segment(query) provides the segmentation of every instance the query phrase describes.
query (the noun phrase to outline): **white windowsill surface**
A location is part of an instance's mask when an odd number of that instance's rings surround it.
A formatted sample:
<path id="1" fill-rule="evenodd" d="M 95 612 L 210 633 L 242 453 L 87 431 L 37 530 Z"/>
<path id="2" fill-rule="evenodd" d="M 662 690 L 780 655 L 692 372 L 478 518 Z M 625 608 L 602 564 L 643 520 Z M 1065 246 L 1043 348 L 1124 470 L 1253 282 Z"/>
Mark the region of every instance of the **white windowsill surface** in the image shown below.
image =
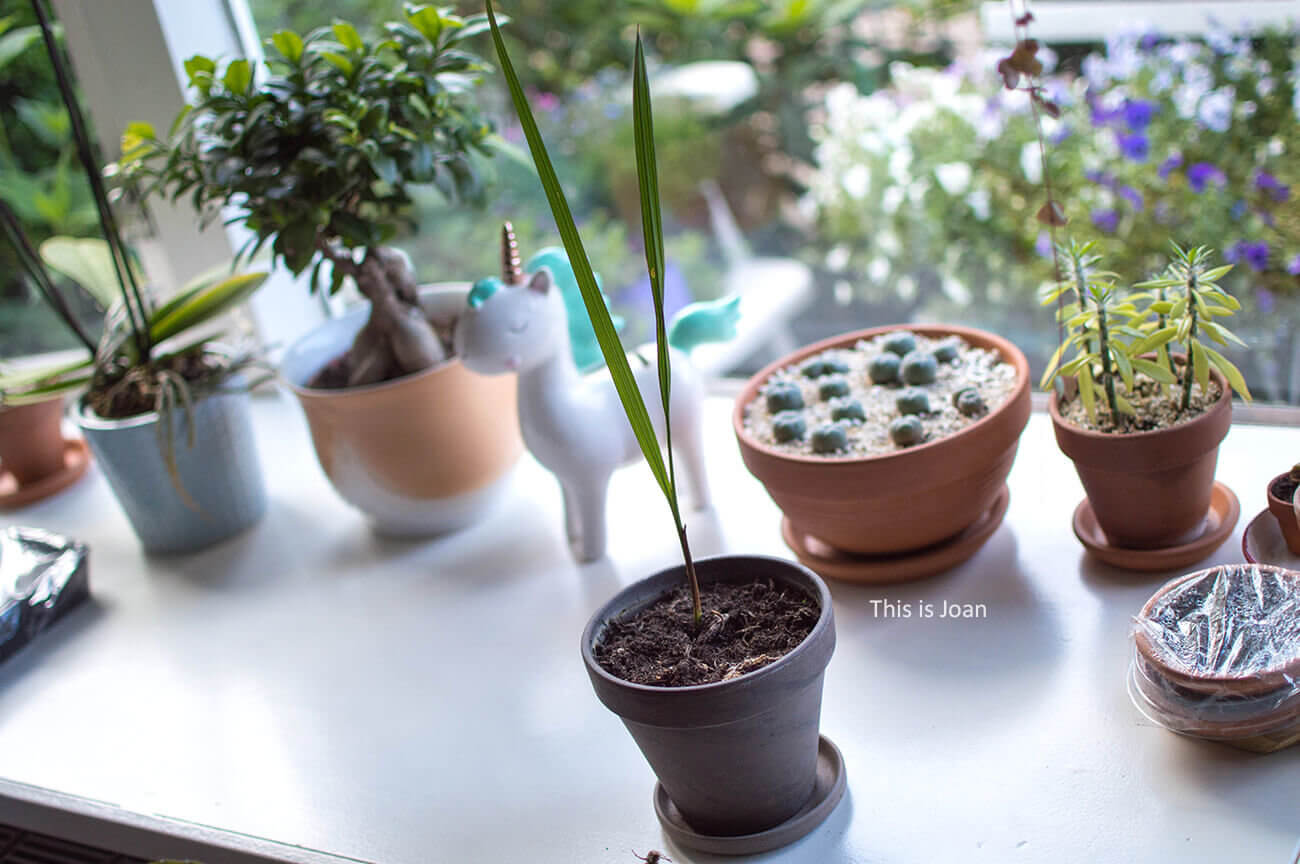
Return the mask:
<path id="1" fill-rule="evenodd" d="M 651 807 L 652 774 L 619 721 L 596 701 L 579 656 L 578 637 L 590 613 L 619 588 L 676 560 L 676 541 L 648 471 L 625 469 L 611 486 L 610 560 L 575 567 L 563 546 L 558 488 L 527 456 L 517 470 L 515 495 L 488 519 L 464 533 L 422 544 L 381 540 L 332 493 L 317 465 L 298 406 L 279 395 L 255 400 L 257 433 L 270 499 L 266 520 L 241 537 L 190 557 L 145 559 L 97 466 L 67 492 L 7 518 L 77 536 L 90 544 L 93 599 L 0 668 L 0 821 L 147 856 L 197 857 L 208 862 L 361 860 L 398 864 L 433 862 L 627 862 L 655 847 L 679 862 L 723 861 L 669 845 Z M 849 792 L 829 819 L 802 842 L 754 860 L 769 862 L 1291 862 L 1300 828 L 1300 747 L 1265 757 L 1180 738 L 1143 720 L 1125 694 L 1130 618 L 1165 577 L 1124 574 L 1087 558 L 1069 526 L 1082 491 L 1044 416 L 1036 412 L 1023 436 L 1006 521 L 974 559 L 941 578 L 881 589 L 832 584 L 839 645 L 827 671 L 821 727 L 846 757 Z M 687 516 L 695 553 L 747 552 L 790 557 L 778 533 L 779 513 L 741 463 L 730 427 L 730 399 L 708 402 L 706 430 L 716 509 Z M 1240 561 L 1240 530 L 1263 506 L 1263 485 L 1295 443 L 1295 429 L 1236 425 L 1222 447 L 1218 475 L 1243 502 L 1238 530 L 1204 565 Z M 988 619 L 964 621 L 876 618 L 871 601 L 984 603 Z"/>

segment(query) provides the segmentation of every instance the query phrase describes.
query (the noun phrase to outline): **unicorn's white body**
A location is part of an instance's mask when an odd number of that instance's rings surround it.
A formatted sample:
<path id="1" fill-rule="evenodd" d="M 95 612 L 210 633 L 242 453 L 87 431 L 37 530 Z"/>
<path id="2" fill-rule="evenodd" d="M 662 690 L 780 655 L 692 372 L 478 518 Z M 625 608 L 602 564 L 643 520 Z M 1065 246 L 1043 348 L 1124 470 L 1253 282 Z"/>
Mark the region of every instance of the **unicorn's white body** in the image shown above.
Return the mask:
<path id="1" fill-rule="evenodd" d="M 583 562 L 603 558 L 606 547 L 606 493 L 612 471 L 643 457 L 607 369 L 583 375 L 576 366 L 570 346 L 566 306 L 547 269 L 540 269 L 518 284 L 505 284 L 476 305 L 472 302 L 456 326 L 456 353 L 467 367 L 482 374 L 518 373 L 518 412 L 523 438 L 532 455 L 558 478 L 562 489 L 567 537 L 576 557 Z M 702 450 L 702 384 L 685 354 L 673 349 L 670 406 L 672 443 L 695 507 L 708 508 L 710 501 Z M 630 364 L 660 441 L 665 441 L 664 420 L 656 367 L 632 356 Z"/>

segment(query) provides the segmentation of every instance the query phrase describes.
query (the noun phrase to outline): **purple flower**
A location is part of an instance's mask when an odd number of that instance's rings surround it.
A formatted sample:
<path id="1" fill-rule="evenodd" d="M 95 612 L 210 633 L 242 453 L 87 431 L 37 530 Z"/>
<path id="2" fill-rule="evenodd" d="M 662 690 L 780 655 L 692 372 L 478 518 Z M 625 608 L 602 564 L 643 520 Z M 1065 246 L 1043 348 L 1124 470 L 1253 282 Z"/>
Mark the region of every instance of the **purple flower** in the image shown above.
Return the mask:
<path id="1" fill-rule="evenodd" d="M 1287 272 L 1292 275 L 1300 276 L 1300 253 L 1297 253 L 1287 265 Z"/>
<path id="2" fill-rule="evenodd" d="M 1289 199 L 1290 186 L 1282 183 L 1272 175 L 1260 170 L 1256 175 L 1255 182 L 1257 189 L 1268 194 L 1275 202 L 1283 202 Z"/>
<path id="3" fill-rule="evenodd" d="M 1104 108 L 1097 100 L 1093 100 L 1091 104 L 1091 121 L 1094 126 L 1099 127 L 1107 126 L 1117 117 L 1123 113 L 1121 108 L 1113 110 Z"/>
<path id="4" fill-rule="evenodd" d="M 1266 316 L 1271 315 L 1275 306 L 1275 298 L 1272 292 L 1263 288 L 1259 288 L 1256 293 L 1256 305 L 1259 312 Z"/>
<path id="5" fill-rule="evenodd" d="M 1048 259 L 1052 258 L 1053 253 L 1052 244 L 1049 232 L 1041 230 L 1035 243 L 1035 251 L 1040 257 Z M 1297 261 L 1300 261 L 1300 256 L 1297 256 Z"/>
<path id="6" fill-rule="evenodd" d="M 1233 221 L 1240 221 L 1245 212 L 1247 206 L 1245 201 L 1240 199 L 1234 203 L 1230 211 L 1230 216 Z"/>
<path id="7" fill-rule="evenodd" d="M 1165 159 L 1159 167 L 1158 172 L 1161 180 L 1167 180 L 1170 173 L 1183 165 L 1183 156 L 1179 153 L 1175 152 Z"/>
<path id="8" fill-rule="evenodd" d="M 1118 193 L 1120 196 L 1129 202 L 1136 212 L 1140 213 L 1144 211 L 1145 203 L 1143 195 L 1138 190 L 1128 185 L 1124 185 L 1119 188 Z"/>
<path id="9" fill-rule="evenodd" d="M 1142 100 L 1128 100 L 1123 110 L 1124 119 L 1129 128 L 1137 133 L 1143 130 L 1151 123 L 1154 114 L 1158 110 L 1158 106 L 1151 102 Z"/>
<path id="10" fill-rule="evenodd" d="M 1057 130 L 1049 136 L 1050 143 L 1054 146 L 1058 146 L 1070 138 L 1074 132 L 1067 124 L 1061 124 Z"/>
<path id="11" fill-rule="evenodd" d="M 1240 262 L 1244 255 L 1246 245 L 1245 241 L 1238 241 L 1224 251 L 1224 258 L 1230 264 L 1236 264 Z"/>
<path id="12" fill-rule="evenodd" d="M 1255 242 L 1253 243 L 1246 243 L 1243 251 L 1246 261 L 1255 271 L 1260 272 L 1264 271 L 1268 268 L 1270 252 L 1267 242 Z"/>
<path id="13" fill-rule="evenodd" d="M 1136 162 L 1145 162 L 1149 155 L 1149 141 L 1146 135 L 1139 133 L 1128 134 L 1118 133 L 1118 142 L 1122 155 Z"/>
<path id="14" fill-rule="evenodd" d="M 1111 189 L 1115 184 L 1116 180 L 1113 175 L 1097 170 L 1086 170 L 1084 177 L 1091 182 Z"/>
<path id="15" fill-rule="evenodd" d="M 1191 165 L 1187 172 L 1189 184 L 1194 192 L 1199 193 L 1204 191 L 1208 183 L 1213 183 L 1221 188 L 1226 184 L 1226 177 L 1220 169 L 1211 163 L 1199 162 Z"/>
<path id="16" fill-rule="evenodd" d="M 1150 53 L 1156 48 L 1161 38 L 1160 33 L 1153 31 L 1149 31 L 1142 36 L 1139 42 L 1139 47 L 1143 52 Z"/>
<path id="17" fill-rule="evenodd" d="M 1106 233 L 1113 234 L 1117 230 L 1119 221 L 1119 215 L 1117 211 L 1113 209 L 1108 209 L 1104 210 L 1094 210 L 1090 215 L 1092 223 L 1099 229 Z"/>

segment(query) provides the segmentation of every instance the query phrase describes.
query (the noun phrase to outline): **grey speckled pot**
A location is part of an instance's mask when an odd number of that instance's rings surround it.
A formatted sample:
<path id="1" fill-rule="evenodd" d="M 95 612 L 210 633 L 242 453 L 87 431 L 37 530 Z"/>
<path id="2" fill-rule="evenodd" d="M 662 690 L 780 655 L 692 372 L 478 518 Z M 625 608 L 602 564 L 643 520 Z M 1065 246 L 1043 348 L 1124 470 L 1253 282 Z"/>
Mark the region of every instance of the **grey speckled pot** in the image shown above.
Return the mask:
<path id="1" fill-rule="evenodd" d="M 757 556 L 720 556 L 696 561 L 700 582 L 742 582 L 765 578 L 803 591 L 820 602 L 821 616 L 813 630 L 797 648 L 769 666 L 731 680 L 705 685 L 671 688 L 631 684 L 611 675 L 597 665 L 590 650 L 611 618 L 642 609 L 684 580 L 684 567 L 666 569 L 621 591 L 590 620 L 582 636 L 582 655 L 598 698 L 623 721 L 678 810 L 695 831 L 710 835 L 729 836 L 752 834 L 782 823 L 803 807 L 815 789 L 820 710 L 824 671 L 834 650 L 835 636 L 831 597 L 824 583 L 811 571 L 791 561 Z"/>
<path id="2" fill-rule="evenodd" d="M 188 427 L 182 411 L 177 412 L 173 430 L 175 455 L 183 487 L 199 508 L 187 505 L 174 486 L 163 458 L 158 437 L 158 415 L 153 413 L 120 420 L 102 419 L 79 402 L 74 416 L 144 548 L 151 553 L 178 553 L 198 550 L 240 532 L 260 520 L 266 509 L 265 487 L 257 455 L 246 393 L 219 393 L 198 400 L 194 407 L 195 437 L 193 448 L 187 445 Z"/>

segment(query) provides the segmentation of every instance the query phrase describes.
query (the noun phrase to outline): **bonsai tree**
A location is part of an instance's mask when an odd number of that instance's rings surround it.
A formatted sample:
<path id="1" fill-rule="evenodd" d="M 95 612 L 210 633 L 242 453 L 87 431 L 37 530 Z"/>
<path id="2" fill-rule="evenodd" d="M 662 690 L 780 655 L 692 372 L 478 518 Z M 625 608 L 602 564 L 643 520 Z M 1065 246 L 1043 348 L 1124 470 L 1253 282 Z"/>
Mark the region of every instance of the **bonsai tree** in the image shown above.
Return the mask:
<path id="1" fill-rule="evenodd" d="M 183 339 L 195 326 L 206 323 L 246 299 L 266 279 L 264 272 L 227 277 L 206 276 L 191 283 L 164 303 L 156 300 L 142 283 L 132 256 L 122 239 L 87 128 L 74 92 L 71 76 L 43 0 L 31 0 L 69 119 L 79 159 L 89 181 L 103 239 L 50 238 L 36 251 L 15 212 L 0 200 L 0 231 L 12 247 L 24 273 L 87 351 L 82 359 L 0 376 L 0 405 L 38 402 L 87 385 L 86 404 L 105 418 L 123 418 L 157 410 L 168 427 L 171 407 L 192 405 L 194 391 L 219 386 L 226 376 L 249 361 L 210 354 L 205 348 L 212 335 Z M 64 296 L 46 268 L 46 262 L 76 281 L 108 308 L 104 332 L 97 341 L 75 318 Z"/>
<path id="2" fill-rule="evenodd" d="M 253 235 L 238 257 L 251 259 L 270 240 L 273 259 L 297 275 L 310 268 L 312 291 L 327 283 L 332 294 L 349 278 L 371 302 L 371 316 L 347 355 L 329 368 L 335 385 L 358 386 L 416 372 L 443 361 L 449 350 L 420 309 L 413 271 L 403 254 L 385 245 L 409 219 L 409 184 L 432 184 L 455 201 L 482 197 L 476 155 L 490 155 L 495 137 L 471 96 L 485 66 L 464 44 L 488 27 L 482 15 L 464 18 L 430 6 L 407 6 L 405 20 L 384 25 L 382 38 L 365 40 L 352 25 L 341 21 L 304 36 L 285 29 L 272 35 L 265 75 L 240 58 L 221 65 L 211 58 L 195 55 L 184 63 L 195 102 L 180 112 L 165 140 L 149 124 L 133 123 L 125 130 L 120 168 L 126 179 L 177 198 L 187 194 L 196 208 L 210 215 L 230 205 Z"/>

